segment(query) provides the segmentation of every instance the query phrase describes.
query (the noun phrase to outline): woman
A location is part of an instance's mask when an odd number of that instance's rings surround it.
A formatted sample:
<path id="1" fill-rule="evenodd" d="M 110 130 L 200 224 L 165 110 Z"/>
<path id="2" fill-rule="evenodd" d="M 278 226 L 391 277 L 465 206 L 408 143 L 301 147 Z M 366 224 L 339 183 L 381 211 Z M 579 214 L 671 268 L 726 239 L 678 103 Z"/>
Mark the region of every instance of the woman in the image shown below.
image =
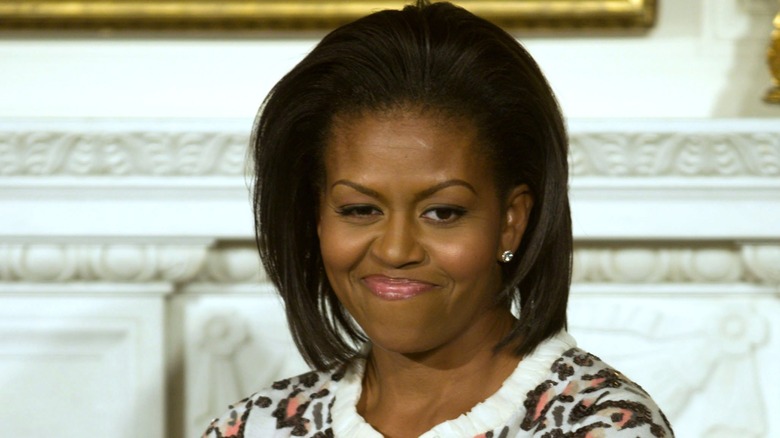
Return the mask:
<path id="1" fill-rule="evenodd" d="M 265 269 L 283 297 L 292 334 L 302 355 L 316 371 L 278 382 L 235 405 L 205 431 L 207 437 L 483 437 L 532 436 L 537 437 L 672 436 L 671 427 L 647 394 L 636 384 L 576 346 L 565 329 L 572 251 L 571 223 L 567 193 L 567 138 L 557 102 L 536 63 L 511 36 L 484 20 L 450 4 L 419 2 L 400 11 L 381 11 L 335 30 L 275 86 L 262 107 L 253 134 L 256 181 L 254 195 L 258 243 Z"/>

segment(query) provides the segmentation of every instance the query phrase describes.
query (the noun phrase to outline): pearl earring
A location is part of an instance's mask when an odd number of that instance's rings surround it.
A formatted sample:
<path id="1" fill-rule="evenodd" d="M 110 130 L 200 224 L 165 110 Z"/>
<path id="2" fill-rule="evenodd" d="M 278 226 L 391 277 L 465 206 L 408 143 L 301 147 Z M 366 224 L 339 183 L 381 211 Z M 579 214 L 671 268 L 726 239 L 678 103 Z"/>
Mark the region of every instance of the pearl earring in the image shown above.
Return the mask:
<path id="1" fill-rule="evenodd" d="M 504 251 L 501 255 L 501 261 L 505 263 L 507 263 L 511 261 L 513 259 L 514 255 L 512 252 L 513 251 L 506 250 L 508 251 Z"/>

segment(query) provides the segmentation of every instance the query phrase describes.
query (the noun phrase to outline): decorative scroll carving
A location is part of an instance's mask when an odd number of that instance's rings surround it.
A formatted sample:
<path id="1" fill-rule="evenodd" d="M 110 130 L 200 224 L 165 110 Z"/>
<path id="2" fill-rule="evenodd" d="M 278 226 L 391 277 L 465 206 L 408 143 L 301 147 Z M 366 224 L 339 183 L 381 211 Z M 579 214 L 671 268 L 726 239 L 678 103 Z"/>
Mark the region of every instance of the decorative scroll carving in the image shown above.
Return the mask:
<path id="1" fill-rule="evenodd" d="M 56 131 L 14 132 L 0 132 L 0 176 L 75 176 L 79 175 L 102 176 L 243 176 L 249 134 L 229 131 L 193 132 L 92 132 L 80 133 Z M 574 132 L 571 136 L 571 169 L 573 176 L 656 177 L 664 176 L 773 177 L 780 176 L 780 132 L 684 133 L 660 132 Z"/>
<path id="2" fill-rule="evenodd" d="M 230 356 L 235 353 L 239 346 L 247 340 L 248 335 L 245 323 L 243 319 L 231 314 L 214 314 L 203 325 L 203 331 L 201 341 L 204 350 L 210 354 L 222 356 Z"/>
<path id="3" fill-rule="evenodd" d="M 145 176 L 242 175 L 244 170 L 247 135 L 229 132 L 192 133 L 188 132 L 131 132 L 109 133 L 95 132 L 89 133 L 59 132 L 0 132 L 0 176 L 90 175 L 95 176 L 125 176 L 134 175 Z"/>
<path id="4" fill-rule="evenodd" d="M 776 133 L 599 133 L 575 134 L 571 138 L 570 166 L 574 176 L 628 176 L 645 177 L 668 176 L 756 176 L 761 177 L 780 176 L 780 136 Z"/>
<path id="5" fill-rule="evenodd" d="M 190 402 L 187 406 L 188 432 L 182 436 L 195 436 L 203 432 L 206 424 L 216 415 L 223 413 L 229 404 L 282 378 L 299 374 L 309 369 L 295 349 L 286 321 L 284 309 L 280 300 L 269 294 L 227 297 L 205 297 L 189 304 L 187 315 L 189 329 L 193 336 L 189 338 L 187 347 L 188 355 L 187 383 Z"/>
<path id="6" fill-rule="evenodd" d="M 236 368 L 234 355 L 239 348 L 249 340 L 249 336 L 244 318 L 234 313 L 221 313 L 212 315 L 203 323 L 200 344 L 203 351 L 203 359 L 206 364 L 198 364 L 205 372 L 205 381 L 210 383 L 206 389 L 210 393 L 204 398 L 196 402 L 200 407 L 196 421 L 203 425 L 207 424 L 210 413 L 222 411 L 228 403 L 239 400 L 244 390 L 239 373 Z"/>

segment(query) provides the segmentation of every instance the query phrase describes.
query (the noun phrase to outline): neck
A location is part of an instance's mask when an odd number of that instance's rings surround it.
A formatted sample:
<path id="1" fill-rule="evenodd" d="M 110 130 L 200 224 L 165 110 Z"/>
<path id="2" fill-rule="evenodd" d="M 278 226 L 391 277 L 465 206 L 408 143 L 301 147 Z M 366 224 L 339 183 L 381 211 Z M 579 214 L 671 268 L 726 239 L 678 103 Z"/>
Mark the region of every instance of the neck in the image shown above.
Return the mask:
<path id="1" fill-rule="evenodd" d="M 500 310 L 495 314 L 476 322 L 477 326 L 455 341 L 430 351 L 410 353 L 391 352 L 375 345 L 368 358 L 363 383 L 363 391 L 357 407 L 366 420 L 387 436 L 407 436 L 398 429 L 398 425 L 407 425 L 405 418 L 416 418 L 411 422 L 421 430 L 411 431 L 408 436 L 417 436 L 439 423 L 459 416 L 497 391 L 516 367 L 520 359 L 507 348 L 495 351 L 495 346 L 511 329 L 514 319 L 509 311 Z M 399 432 L 391 434 L 391 429 Z"/>

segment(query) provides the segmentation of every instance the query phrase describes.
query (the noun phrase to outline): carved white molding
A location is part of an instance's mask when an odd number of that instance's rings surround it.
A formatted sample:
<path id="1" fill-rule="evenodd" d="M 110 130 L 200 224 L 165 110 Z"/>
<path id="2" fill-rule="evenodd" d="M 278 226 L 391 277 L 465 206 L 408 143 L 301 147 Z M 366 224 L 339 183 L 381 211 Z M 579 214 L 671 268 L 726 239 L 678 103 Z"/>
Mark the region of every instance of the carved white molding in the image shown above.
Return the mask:
<path id="1" fill-rule="evenodd" d="M 203 269 L 208 249 L 201 246 L 161 246 L 138 244 L 96 245 L 70 244 L 47 244 L 17 245 L 1 244 L 0 249 L 0 282 L 60 283 L 79 282 L 105 282 L 128 283 L 162 282 L 179 283 L 190 281 Z"/>
<path id="2" fill-rule="evenodd" d="M 264 275 L 253 240 L 253 225 L 244 169 L 247 135 L 251 121 L 0 120 L 0 315 L 0 333 L 18 349 L 30 344 L 46 348 L 102 338 L 73 328 L 78 319 L 65 320 L 59 312 L 79 303 L 70 314 L 89 321 L 101 318 L 139 328 L 121 336 L 115 356 L 146 370 L 147 376 L 134 375 L 132 370 L 106 368 L 105 374 L 139 391 L 130 395 L 137 407 L 119 420 L 161 428 L 163 408 L 156 406 L 157 417 L 138 419 L 132 415 L 147 412 L 148 393 L 160 400 L 163 339 L 169 347 L 169 377 L 175 381 L 168 409 L 171 436 L 198 436 L 208 421 L 232 402 L 275 380 L 306 369 L 291 343 L 281 303 Z M 775 121 L 606 121 L 570 120 L 572 184 L 571 191 L 576 243 L 569 325 L 581 344 L 604 356 L 646 386 L 676 422 L 678 436 L 776 436 L 780 430 L 769 414 L 780 408 L 767 389 L 780 383 L 770 364 L 778 362 L 780 264 L 780 125 Z M 32 317 L 39 328 L 48 323 L 39 342 L 6 322 Z M 156 430 L 136 436 L 163 436 Z M 67 329 L 75 336 L 60 342 Z"/>
<path id="3" fill-rule="evenodd" d="M 744 261 L 744 265 L 750 274 L 761 281 L 773 284 L 780 285 L 780 246 L 760 245 L 752 245 L 743 247 L 741 256 Z"/>
<path id="4" fill-rule="evenodd" d="M 130 132 L 109 134 L 97 133 L 44 132 L 40 133 L 0 133 L 0 176 L 53 176 L 58 175 L 81 176 L 121 176 L 138 175 L 161 176 L 227 175 L 239 175 L 243 173 L 247 140 L 246 134 L 230 133 L 191 133 L 187 132 L 165 133 Z"/>
<path id="5" fill-rule="evenodd" d="M 755 283 L 771 285 L 780 285 L 780 245 L 717 245 L 693 243 L 688 246 L 663 247 L 656 244 L 635 245 L 616 244 L 609 246 L 590 246 L 584 245 L 574 250 L 573 283 L 639 283 L 646 284 L 675 283 L 723 284 L 746 283 Z"/>
<path id="6" fill-rule="evenodd" d="M 0 244 L 0 283 L 88 283 L 92 282 L 137 283 L 167 282 L 183 286 L 190 284 L 208 285 L 245 284 L 258 284 L 267 282 L 253 242 L 234 242 L 212 247 L 193 245 L 112 244 L 93 245 L 83 244 Z M 574 252 L 573 283 L 661 284 L 668 283 L 727 284 L 746 283 L 780 285 L 780 244 L 721 244 L 693 243 L 686 245 L 663 246 L 653 243 L 608 244 L 578 244 Z"/>
<path id="7" fill-rule="evenodd" d="M 250 124 L 237 121 L 214 122 L 201 120 L 189 122 L 114 120 L 101 122 L 76 120 L 49 122 L 38 122 L 33 120 L 11 121 L 0 120 L 0 176 L 165 176 L 242 175 L 245 164 L 245 154 Z"/>
<path id="8" fill-rule="evenodd" d="M 254 243 L 234 244 L 227 246 L 216 247 L 208 252 L 206 262 L 203 269 L 198 273 L 196 280 L 202 283 L 248 283 L 253 284 L 266 281 L 257 249 Z"/>
<path id="9" fill-rule="evenodd" d="M 574 178 L 582 176 L 643 177 L 676 176 L 694 177 L 713 176 L 724 178 L 744 176 L 765 177 L 780 176 L 780 136 L 778 132 L 716 133 L 686 133 L 664 132 L 637 133 L 629 132 L 595 133 L 575 133 L 571 137 L 570 168 Z"/>
<path id="10" fill-rule="evenodd" d="M 287 327 L 284 311 L 280 299 L 271 292 L 249 295 L 229 296 L 205 295 L 196 301 L 188 301 L 185 318 L 187 377 L 186 382 L 190 403 L 185 407 L 186 429 L 182 436 L 199 436 L 213 417 L 222 413 L 228 405 L 279 379 L 291 376 L 309 370 L 295 349 Z M 184 295 L 176 299 L 186 300 Z"/>
<path id="11" fill-rule="evenodd" d="M 96 176 L 103 177 L 147 176 L 152 177 L 213 176 L 244 176 L 250 123 L 230 121 L 219 124 L 196 121 L 176 123 L 153 121 L 143 123 L 119 120 L 89 123 L 81 121 L 39 122 L 27 121 L 20 123 L 0 120 L 0 177 Z M 771 177 L 780 175 L 780 128 L 770 123 L 753 123 L 750 130 L 735 122 L 731 130 L 720 128 L 715 133 L 710 125 L 729 122 L 716 121 L 709 124 L 702 122 L 669 122 L 663 126 L 635 124 L 628 126 L 599 124 L 600 130 L 579 129 L 585 122 L 574 123 L 571 134 L 570 164 L 572 176 L 604 176 L 661 177 L 666 176 Z"/>
<path id="12" fill-rule="evenodd" d="M 51 242 L 55 240 L 142 241 L 241 240 L 253 238 L 251 207 L 244 168 L 249 122 L 240 120 L 204 121 L 63 120 L 59 121 L 0 120 L 0 242 Z M 780 126 L 774 120 L 737 120 L 621 122 L 570 120 L 572 181 L 571 194 L 575 238 L 583 240 L 624 240 L 639 237 L 661 240 L 777 240 L 780 231 Z"/>

